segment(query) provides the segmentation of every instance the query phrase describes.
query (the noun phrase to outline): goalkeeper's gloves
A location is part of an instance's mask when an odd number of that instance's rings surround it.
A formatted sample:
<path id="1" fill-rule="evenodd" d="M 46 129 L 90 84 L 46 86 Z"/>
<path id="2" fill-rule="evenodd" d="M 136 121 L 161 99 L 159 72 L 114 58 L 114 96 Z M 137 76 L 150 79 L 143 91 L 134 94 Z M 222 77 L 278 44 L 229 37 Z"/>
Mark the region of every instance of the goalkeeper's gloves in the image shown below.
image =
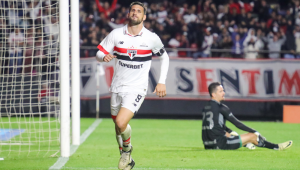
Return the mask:
<path id="1" fill-rule="evenodd" d="M 234 131 L 233 131 L 229 134 L 233 136 L 238 136 L 238 133 Z"/>
<path id="2" fill-rule="evenodd" d="M 254 144 L 250 143 L 249 143 L 244 146 L 251 150 L 254 150 L 256 148 Z"/>

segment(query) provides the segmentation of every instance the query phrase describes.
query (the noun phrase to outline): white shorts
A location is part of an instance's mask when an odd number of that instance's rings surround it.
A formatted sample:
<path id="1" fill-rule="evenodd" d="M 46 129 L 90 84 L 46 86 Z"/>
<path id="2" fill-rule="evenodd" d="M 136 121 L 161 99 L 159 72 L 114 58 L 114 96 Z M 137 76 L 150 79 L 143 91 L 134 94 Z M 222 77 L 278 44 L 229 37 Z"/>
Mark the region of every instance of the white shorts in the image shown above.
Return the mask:
<path id="1" fill-rule="evenodd" d="M 116 119 L 116 117 L 121 107 L 123 107 L 130 110 L 131 111 L 135 114 L 139 109 L 143 102 L 144 101 L 145 95 L 136 94 L 128 93 L 112 93 L 111 100 L 111 115 L 113 119 Z"/>

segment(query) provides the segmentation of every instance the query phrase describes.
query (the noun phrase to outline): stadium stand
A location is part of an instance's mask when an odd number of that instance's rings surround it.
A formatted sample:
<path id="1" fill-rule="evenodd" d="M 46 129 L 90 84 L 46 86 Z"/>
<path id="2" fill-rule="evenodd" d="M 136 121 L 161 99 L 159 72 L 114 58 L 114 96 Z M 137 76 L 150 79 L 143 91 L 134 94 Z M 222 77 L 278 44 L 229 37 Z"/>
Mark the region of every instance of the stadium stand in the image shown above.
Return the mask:
<path id="1" fill-rule="evenodd" d="M 298 0 L 290 0 L 286 1 L 276 0 L 210 0 L 188 1 L 175 0 L 153 1 L 143 1 L 148 6 L 147 18 L 144 26 L 159 35 L 167 48 L 172 49 L 176 48 L 183 49 L 183 51 L 177 50 L 173 52 L 169 50 L 170 56 L 181 57 L 221 57 L 244 58 L 254 59 L 257 58 L 300 58 L 300 17 L 299 12 L 300 6 Z M 127 23 L 126 16 L 128 9 L 128 4 L 132 1 L 115 1 L 88 0 L 80 2 L 80 13 L 81 57 L 90 57 L 95 56 L 95 49 L 90 49 L 98 43 L 113 29 L 122 26 Z M 83 48 L 89 46 L 91 48 Z"/>

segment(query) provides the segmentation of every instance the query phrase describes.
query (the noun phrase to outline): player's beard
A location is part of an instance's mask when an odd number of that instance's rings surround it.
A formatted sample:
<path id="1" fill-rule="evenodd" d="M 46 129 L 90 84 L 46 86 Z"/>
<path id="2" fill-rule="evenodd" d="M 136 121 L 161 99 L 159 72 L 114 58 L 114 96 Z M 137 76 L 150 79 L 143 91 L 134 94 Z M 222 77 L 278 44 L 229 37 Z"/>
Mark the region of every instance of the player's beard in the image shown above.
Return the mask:
<path id="1" fill-rule="evenodd" d="M 222 97 L 221 101 L 225 101 L 225 97 L 226 96 Z"/>
<path id="2" fill-rule="evenodd" d="M 139 25 L 142 21 L 142 18 L 139 20 L 140 19 L 134 20 L 130 18 L 129 23 L 131 26 Z"/>

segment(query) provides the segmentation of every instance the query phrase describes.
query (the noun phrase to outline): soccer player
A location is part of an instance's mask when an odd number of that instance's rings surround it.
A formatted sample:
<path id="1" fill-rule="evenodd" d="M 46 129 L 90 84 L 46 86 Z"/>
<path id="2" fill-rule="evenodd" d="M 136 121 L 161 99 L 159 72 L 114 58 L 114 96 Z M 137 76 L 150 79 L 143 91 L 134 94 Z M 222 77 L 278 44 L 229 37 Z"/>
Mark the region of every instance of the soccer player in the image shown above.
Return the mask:
<path id="1" fill-rule="evenodd" d="M 161 58 L 160 77 L 157 85 L 153 93 L 156 93 L 160 98 L 166 96 L 166 89 L 165 82 L 169 65 L 169 58 L 160 39 L 156 34 L 149 31 L 143 26 L 143 22 L 146 18 L 146 8 L 142 2 L 134 2 L 130 4 L 128 15 L 127 16 L 129 23 L 123 27 L 115 29 L 98 45 L 97 60 L 101 62 L 108 62 L 115 58 L 114 74 L 110 89 L 111 94 L 111 112 L 112 118 L 115 124 L 116 137 L 120 148 L 122 148 L 118 168 L 121 169 L 132 169 L 135 163 L 131 156 L 132 149 L 131 140 L 131 128 L 129 122 L 140 107 L 144 100 L 148 86 L 148 76 L 150 68 L 152 56 L 152 52 Z"/>
<path id="2" fill-rule="evenodd" d="M 221 103 L 225 98 L 225 94 L 224 90 L 222 86 L 219 82 L 214 82 L 209 85 L 208 89 L 211 99 L 208 103 L 203 109 L 202 138 L 205 149 L 217 149 L 230 150 L 237 149 L 249 143 L 251 143 L 257 146 L 277 150 L 283 150 L 287 149 L 292 146 L 292 141 L 288 141 L 283 143 L 277 144 L 272 143 L 268 141 L 263 137 L 255 130 L 245 125 L 241 122 L 235 117 L 227 106 Z M 239 135 L 230 135 L 234 134 L 232 130 L 225 126 L 226 120 L 230 121 L 233 124 L 238 128 L 245 131 L 250 132 L 245 134 Z"/>

